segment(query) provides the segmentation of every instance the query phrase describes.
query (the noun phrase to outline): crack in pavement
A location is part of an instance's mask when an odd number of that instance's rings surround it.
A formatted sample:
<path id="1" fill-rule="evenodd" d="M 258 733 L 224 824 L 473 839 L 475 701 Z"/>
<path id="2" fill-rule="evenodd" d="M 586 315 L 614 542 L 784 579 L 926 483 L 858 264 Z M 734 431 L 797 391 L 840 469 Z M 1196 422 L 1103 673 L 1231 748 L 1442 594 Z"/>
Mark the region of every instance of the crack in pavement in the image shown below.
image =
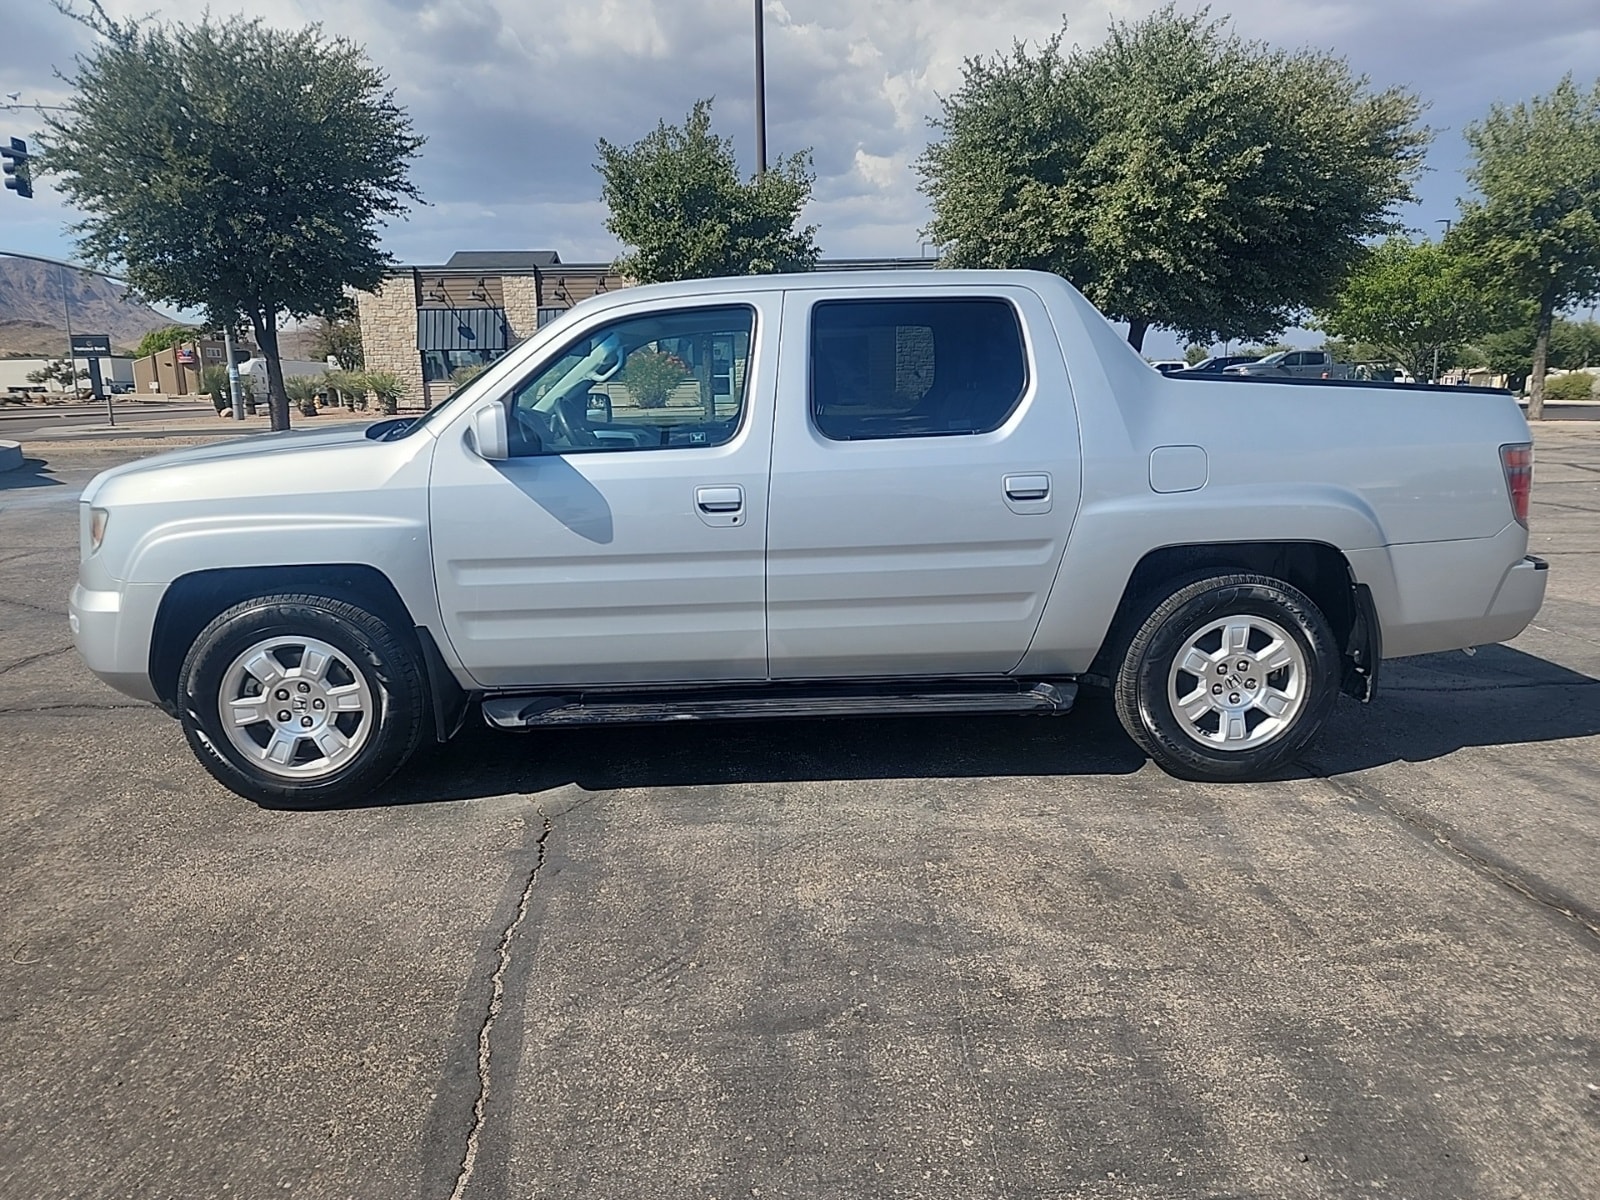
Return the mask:
<path id="1" fill-rule="evenodd" d="M 70 652 L 75 648 L 71 644 L 53 649 L 40 652 L 30 655 L 4 666 L 0 666 L 0 676 L 48 658 L 56 657 Z"/>
<path id="2" fill-rule="evenodd" d="M 140 709 L 144 710 L 159 711 L 155 705 L 143 702 L 131 702 L 129 703 L 61 703 L 30 706 L 0 707 L 0 716 L 11 715 L 25 715 L 49 712 L 80 712 L 89 713 Z"/>
<path id="3" fill-rule="evenodd" d="M 0 596 L 0 604 L 7 604 L 52 616 L 64 619 L 68 616 L 66 608 L 57 609 L 51 608 L 10 597 Z"/>
<path id="4" fill-rule="evenodd" d="M 491 993 L 484 1019 L 479 1029 L 477 1070 L 479 1089 L 473 1110 L 473 1117 L 456 1183 L 449 1200 L 461 1200 L 471 1181 L 477 1162 L 490 1092 L 491 1038 L 495 1023 L 502 1009 L 505 993 L 505 978 L 511 962 L 512 943 L 526 916 L 533 891 L 546 859 L 545 845 L 552 831 L 552 822 L 541 806 L 535 805 L 543 826 L 533 844 L 536 855 L 523 886 L 515 912 L 502 933 L 497 948 L 498 962 L 491 978 Z"/>
<path id="5" fill-rule="evenodd" d="M 1460 831 L 1441 820 L 1388 799 L 1371 787 L 1346 779 L 1327 776 L 1301 758 L 1295 764 L 1361 809 L 1380 812 L 1396 820 L 1411 835 L 1449 852 L 1475 872 L 1514 893 L 1566 919 L 1600 944 L 1600 913 L 1557 888 L 1533 882 L 1515 866 L 1486 849 L 1475 844 Z"/>

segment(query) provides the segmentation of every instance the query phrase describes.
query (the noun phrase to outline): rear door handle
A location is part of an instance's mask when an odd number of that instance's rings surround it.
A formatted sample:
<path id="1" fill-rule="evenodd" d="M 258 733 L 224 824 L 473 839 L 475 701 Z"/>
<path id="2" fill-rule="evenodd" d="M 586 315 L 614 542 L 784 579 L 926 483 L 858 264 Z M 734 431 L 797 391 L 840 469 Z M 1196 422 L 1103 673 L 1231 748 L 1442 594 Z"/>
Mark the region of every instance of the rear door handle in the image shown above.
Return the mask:
<path id="1" fill-rule="evenodd" d="M 1050 489 L 1050 477 L 1046 474 L 1030 474 L 1026 475 L 1007 475 L 1003 481 L 1006 496 L 1011 500 L 1022 501 L 1038 501 L 1048 498 Z"/>
<path id="2" fill-rule="evenodd" d="M 695 494 L 697 506 L 705 513 L 727 513 L 736 512 L 742 508 L 744 501 L 742 487 L 734 486 L 705 486 L 697 488 Z"/>

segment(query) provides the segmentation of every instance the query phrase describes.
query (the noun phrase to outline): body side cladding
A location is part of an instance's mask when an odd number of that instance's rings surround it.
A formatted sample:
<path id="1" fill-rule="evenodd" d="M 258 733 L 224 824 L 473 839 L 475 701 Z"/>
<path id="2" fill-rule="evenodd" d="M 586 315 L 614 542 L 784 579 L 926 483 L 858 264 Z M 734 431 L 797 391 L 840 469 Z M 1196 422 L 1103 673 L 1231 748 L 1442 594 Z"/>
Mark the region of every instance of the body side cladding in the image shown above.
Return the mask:
<path id="1" fill-rule="evenodd" d="M 389 578 L 375 567 L 357 562 L 287 566 L 213 568 L 187 574 L 174 579 L 163 594 L 151 634 L 149 653 L 149 677 L 162 709 L 175 717 L 178 675 L 185 657 L 201 631 L 222 611 L 249 598 L 280 592 L 305 592 L 360 605 L 413 638 L 420 627 Z M 433 652 L 443 667 L 443 655 L 434 643 Z M 430 683 L 433 664 L 429 664 Z"/>
<path id="2" fill-rule="evenodd" d="M 1340 690 L 1360 700 L 1370 700 L 1375 693 L 1378 667 L 1382 654 L 1381 626 L 1370 588 L 1356 581 L 1344 553 L 1320 541 L 1170 545 L 1145 554 L 1131 573 L 1106 636 L 1089 669 L 1079 679 L 1094 686 L 1109 687 L 1128 644 L 1151 610 L 1172 592 L 1208 574 L 1238 572 L 1262 574 L 1283 580 L 1308 595 L 1326 615 L 1341 648 L 1344 664 Z"/>

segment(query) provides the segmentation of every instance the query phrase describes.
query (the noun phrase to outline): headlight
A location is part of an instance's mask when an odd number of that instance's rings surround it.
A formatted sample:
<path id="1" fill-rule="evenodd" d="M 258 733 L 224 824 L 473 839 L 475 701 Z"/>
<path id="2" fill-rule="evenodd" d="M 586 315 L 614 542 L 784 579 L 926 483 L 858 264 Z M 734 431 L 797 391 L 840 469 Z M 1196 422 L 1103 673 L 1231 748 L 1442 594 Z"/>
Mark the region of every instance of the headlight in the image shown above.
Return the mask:
<path id="1" fill-rule="evenodd" d="M 104 539 L 109 517 L 108 510 L 101 508 L 92 508 L 90 514 L 90 553 L 98 551 Z"/>

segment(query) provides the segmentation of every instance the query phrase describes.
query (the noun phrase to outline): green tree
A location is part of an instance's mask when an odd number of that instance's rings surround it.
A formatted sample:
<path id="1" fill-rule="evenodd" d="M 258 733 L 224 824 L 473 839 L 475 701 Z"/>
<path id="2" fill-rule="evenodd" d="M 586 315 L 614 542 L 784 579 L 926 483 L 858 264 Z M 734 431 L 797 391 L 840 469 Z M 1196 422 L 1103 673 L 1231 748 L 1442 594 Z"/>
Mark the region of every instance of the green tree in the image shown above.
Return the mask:
<path id="1" fill-rule="evenodd" d="M 55 384 L 64 390 L 73 390 L 74 380 L 81 381 L 90 378 L 87 369 L 75 369 L 75 364 L 63 358 L 50 360 L 39 368 L 26 374 L 25 378 L 27 382 L 42 385 Z"/>
<path id="2" fill-rule="evenodd" d="M 139 358 L 151 355 L 197 337 L 199 332 L 195 327 L 174 324 L 161 329 L 148 332 L 141 338 L 134 351 L 134 357 Z"/>
<path id="3" fill-rule="evenodd" d="M 1532 373 L 1534 352 L 1537 339 L 1537 318 L 1534 304 L 1530 302 L 1519 306 L 1519 318 L 1516 322 L 1479 337 L 1465 353 L 1469 361 L 1506 376 L 1513 390 L 1520 390 Z M 1600 326 L 1591 321 L 1578 322 L 1556 316 L 1551 325 L 1547 363 L 1548 368 L 1563 369 L 1600 365 Z"/>
<path id="4" fill-rule="evenodd" d="M 782 157 L 764 174 L 747 181 L 740 177 L 731 142 L 711 132 L 711 100 L 697 101 L 682 127 L 661 122 L 657 129 L 632 146 L 617 146 L 601 138 L 598 148 L 603 197 L 609 210 L 606 228 L 631 249 L 616 262 L 619 270 L 642 283 L 709 277 L 809 271 L 816 263 L 815 227 L 797 225 L 814 179 L 809 150 Z"/>
<path id="5" fill-rule="evenodd" d="M 1443 243 L 1416 242 L 1397 235 L 1374 247 L 1356 266 L 1332 300 L 1315 312 L 1316 324 L 1337 338 L 1376 349 L 1375 357 L 1401 364 L 1416 379 L 1433 378 L 1435 362 L 1447 367 L 1459 349 L 1486 331 L 1504 311 L 1497 311 L 1496 297 L 1474 277 L 1471 264 Z"/>
<path id="6" fill-rule="evenodd" d="M 1394 230 L 1393 209 L 1409 199 L 1429 134 L 1417 126 L 1420 102 L 1401 88 L 1375 92 L 1338 57 L 1308 50 L 1287 53 L 1242 40 L 1206 11 L 1180 16 L 1170 4 L 1142 22 L 1113 24 L 1103 46 L 1066 50 L 1060 33 L 1034 53 L 1018 42 L 1008 55 L 966 61 L 963 81 L 931 123 L 940 135 L 917 164 L 934 216 L 926 231 L 951 266 L 1029 268 L 1059 273 L 1079 287 L 1107 316 L 1129 324 L 1129 342 L 1138 350 L 1151 326 L 1164 326 L 1200 343 L 1275 337 L 1305 308 L 1326 301 L 1371 237 Z"/>
<path id="7" fill-rule="evenodd" d="M 330 357 L 337 361 L 341 370 L 348 371 L 360 370 L 364 364 L 361 327 L 355 314 L 347 305 L 336 312 L 319 317 L 312 331 L 313 352 L 323 361 Z"/>
<path id="8" fill-rule="evenodd" d="M 88 14 L 62 8 L 99 35 L 66 82 L 75 89 L 68 112 L 48 119 L 41 166 L 58 177 L 64 194 L 85 216 L 73 229 L 89 259 L 118 269 L 139 295 L 183 308 L 205 309 L 211 324 L 248 322 L 267 364 L 273 429 L 288 428 L 289 415 L 277 335 L 279 316 L 300 318 L 337 309 L 347 288 L 372 289 L 392 262 L 377 244 L 382 221 L 402 213 L 419 194 L 409 179 L 410 163 L 422 142 L 360 46 L 312 26 L 294 32 L 274 29 L 257 20 L 206 17 L 192 25 L 113 20 L 91 0 Z"/>
<path id="9" fill-rule="evenodd" d="M 1477 194 L 1464 202 L 1455 233 L 1500 284 L 1533 307 L 1534 341 L 1530 362 L 1529 417 L 1542 416 L 1544 382 L 1556 312 L 1600 299 L 1600 79 L 1589 93 L 1582 93 L 1568 74 L 1549 95 L 1509 106 L 1496 103 L 1482 121 L 1469 125 L 1464 133 L 1475 160 L 1466 175 Z"/>

